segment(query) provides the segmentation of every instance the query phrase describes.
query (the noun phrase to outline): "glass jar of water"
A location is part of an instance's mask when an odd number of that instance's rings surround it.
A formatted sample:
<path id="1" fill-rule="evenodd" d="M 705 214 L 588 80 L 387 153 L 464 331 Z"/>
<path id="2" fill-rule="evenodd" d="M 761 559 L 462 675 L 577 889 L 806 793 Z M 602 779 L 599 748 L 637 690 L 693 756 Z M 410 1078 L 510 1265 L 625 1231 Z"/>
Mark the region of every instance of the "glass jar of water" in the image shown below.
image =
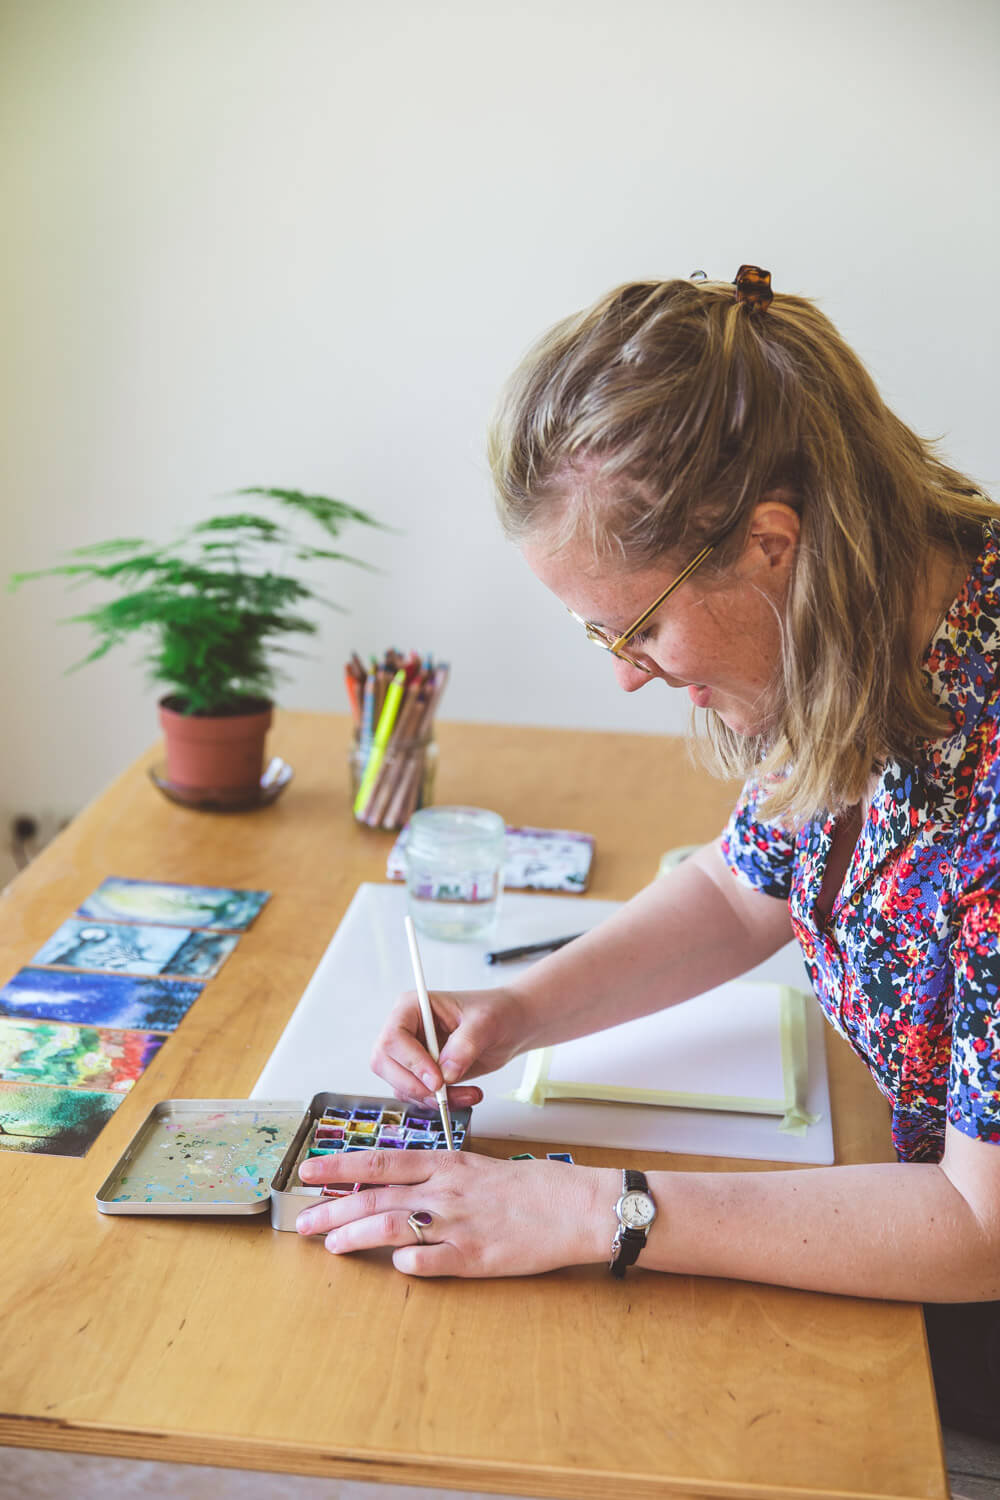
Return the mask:
<path id="1" fill-rule="evenodd" d="M 473 807 L 449 806 L 425 808 L 414 813 L 410 821 L 405 849 L 409 911 L 417 928 L 429 937 L 453 940 L 487 939 L 495 928 L 502 886 L 505 849 L 505 824 L 498 813 Z"/>

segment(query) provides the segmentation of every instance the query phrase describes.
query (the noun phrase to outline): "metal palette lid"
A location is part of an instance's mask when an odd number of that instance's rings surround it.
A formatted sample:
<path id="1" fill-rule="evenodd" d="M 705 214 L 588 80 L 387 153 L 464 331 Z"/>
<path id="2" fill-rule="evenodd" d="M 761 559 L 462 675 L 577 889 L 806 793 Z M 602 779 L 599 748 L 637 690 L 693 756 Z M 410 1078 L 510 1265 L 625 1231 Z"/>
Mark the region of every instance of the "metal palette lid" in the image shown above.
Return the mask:
<path id="1" fill-rule="evenodd" d="M 224 1215 L 264 1213 L 269 1206 L 271 1180 L 305 1120 L 306 1104 L 302 1101 L 272 1101 L 228 1099 L 198 1100 L 165 1100 L 154 1107 L 96 1194 L 97 1209 L 104 1214 L 178 1215 Z"/>

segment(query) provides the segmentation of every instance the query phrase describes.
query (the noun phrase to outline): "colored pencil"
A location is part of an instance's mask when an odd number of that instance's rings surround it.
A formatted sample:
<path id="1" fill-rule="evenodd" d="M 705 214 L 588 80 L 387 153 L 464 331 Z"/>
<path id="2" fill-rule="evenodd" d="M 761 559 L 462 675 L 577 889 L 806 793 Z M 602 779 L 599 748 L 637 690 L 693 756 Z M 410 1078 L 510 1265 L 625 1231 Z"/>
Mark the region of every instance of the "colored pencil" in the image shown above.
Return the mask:
<path id="1" fill-rule="evenodd" d="M 380 660 L 371 656 L 367 670 L 355 652 L 344 667 L 344 682 L 357 735 L 359 772 L 353 810 L 357 819 L 372 827 L 400 828 L 419 804 L 425 788 L 426 751 L 433 734 L 434 715 L 448 679 L 449 667 L 429 656 L 422 660 L 418 652 L 405 653 L 390 647 Z"/>
<path id="2" fill-rule="evenodd" d="M 355 816 L 362 816 L 371 794 L 388 746 L 400 707 L 405 687 L 405 673 L 401 670 L 396 672 L 386 690 L 373 741 L 371 752 L 366 763 L 364 772 L 354 804 Z"/>

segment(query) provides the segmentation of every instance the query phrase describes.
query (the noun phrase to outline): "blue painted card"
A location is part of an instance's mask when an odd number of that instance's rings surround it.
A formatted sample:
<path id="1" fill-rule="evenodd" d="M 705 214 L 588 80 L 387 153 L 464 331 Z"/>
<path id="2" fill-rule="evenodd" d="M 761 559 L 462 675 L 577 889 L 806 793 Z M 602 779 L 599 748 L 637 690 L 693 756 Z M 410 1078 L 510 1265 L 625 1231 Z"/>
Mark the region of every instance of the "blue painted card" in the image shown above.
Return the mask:
<path id="1" fill-rule="evenodd" d="M 64 923 L 31 960 L 32 965 L 53 965 L 90 970 L 101 970 L 142 975 L 166 974 L 207 978 L 215 974 L 237 943 L 237 936 L 165 926 L 100 923 L 71 919 Z"/>
<path id="2" fill-rule="evenodd" d="M 46 969 L 24 968 L 0 990 L 0 1014 L 29 1019 L 54 1020 L 86 1025 L 145 1031 L 167 1032 L 174 1031 L 204 987 L 199 982 L 103 973 L 72 972 Z"/>

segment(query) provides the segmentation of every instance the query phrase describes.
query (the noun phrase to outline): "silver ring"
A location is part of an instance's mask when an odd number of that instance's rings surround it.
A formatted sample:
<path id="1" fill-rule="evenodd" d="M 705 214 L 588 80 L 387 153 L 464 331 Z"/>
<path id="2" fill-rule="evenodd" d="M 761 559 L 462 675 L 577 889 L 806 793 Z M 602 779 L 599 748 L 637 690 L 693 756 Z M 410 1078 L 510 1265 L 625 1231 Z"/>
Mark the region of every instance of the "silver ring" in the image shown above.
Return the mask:
<path id="1" fill-rule="evenodd" d="M 426 1243 L 423 1231 L 433 1223 L 433 1216 L 429 1211 L 418 1210 L 410 1214 L 407 1220 L 408 1224 L 416 1236 L 417 1240 L 421 1245 Z"/>

